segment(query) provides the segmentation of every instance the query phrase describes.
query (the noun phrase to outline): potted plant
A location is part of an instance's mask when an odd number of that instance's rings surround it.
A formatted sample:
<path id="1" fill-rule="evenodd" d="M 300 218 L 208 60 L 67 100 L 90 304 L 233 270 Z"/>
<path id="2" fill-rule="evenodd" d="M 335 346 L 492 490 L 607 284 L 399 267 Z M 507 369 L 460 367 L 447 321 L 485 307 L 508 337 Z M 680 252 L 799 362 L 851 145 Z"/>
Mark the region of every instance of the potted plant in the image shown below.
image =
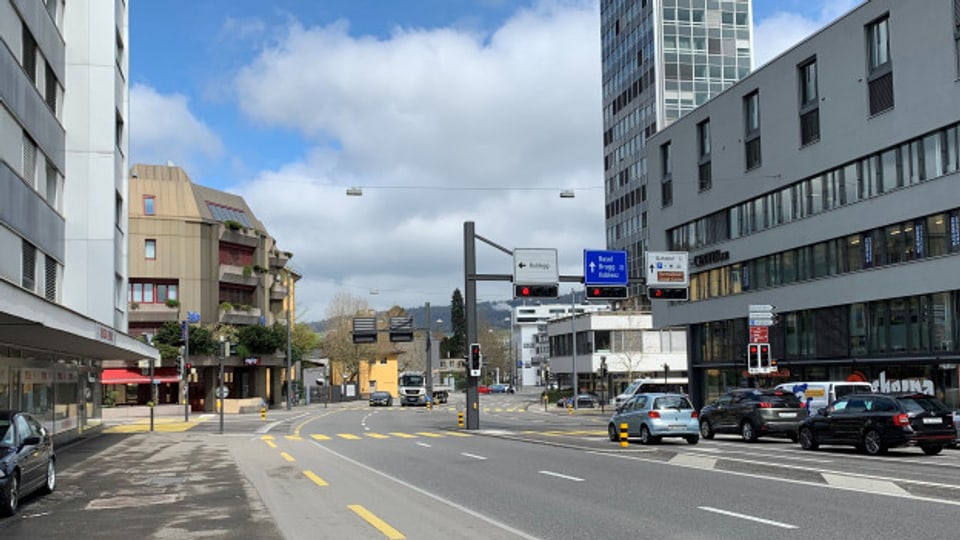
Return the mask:
<path id="1" fill-rule="evenodd" d="M 165 302 L 166 306 L 170 308 L 177 308 L 180 306 L 180 302 L 176 299 L 168 298 Z"/>

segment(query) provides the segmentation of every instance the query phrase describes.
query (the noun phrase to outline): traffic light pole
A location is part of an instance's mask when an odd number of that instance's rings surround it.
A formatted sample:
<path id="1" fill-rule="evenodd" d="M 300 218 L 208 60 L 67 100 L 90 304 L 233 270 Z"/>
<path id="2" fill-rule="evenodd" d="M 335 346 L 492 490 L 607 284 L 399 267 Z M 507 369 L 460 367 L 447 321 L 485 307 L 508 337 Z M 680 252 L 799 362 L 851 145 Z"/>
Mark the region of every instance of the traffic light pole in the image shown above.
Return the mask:
<path id="1" fill-rule="evenodd" d="M 182 394 L 184 402 L 184 421 L 189 422 L 189 374 L 186 368 L 189 362 L 189 322 L 184 320 L 184 351 L 181 363 L 181 382 L 183 386 L 182 390 Z"/>

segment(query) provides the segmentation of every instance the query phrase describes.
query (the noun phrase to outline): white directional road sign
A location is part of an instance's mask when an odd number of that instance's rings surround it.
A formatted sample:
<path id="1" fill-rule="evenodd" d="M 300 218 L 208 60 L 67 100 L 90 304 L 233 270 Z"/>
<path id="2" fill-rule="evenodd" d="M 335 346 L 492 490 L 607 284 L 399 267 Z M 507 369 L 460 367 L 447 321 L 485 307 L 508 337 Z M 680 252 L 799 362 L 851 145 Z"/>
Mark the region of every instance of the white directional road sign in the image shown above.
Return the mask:
<path id="1" fill-rule="evenodd" d="M 775 306 L 767 304 L 762 305 L 755 304 L 748 305 L 748 312 L 771 312 L 775 310 Z"/>
<path id="2" fill-rule="evenodd" d="M 749 326 L 776 326 L 776 320 L 771 318 L 772 319 L 755 319 L 751 318 L 749 321 Z"/>
<path id="3" fill-rule="evenodd" d="M 776 314 L 772 312 L 756 312 L 752 311 L 748 314 L 750 319 L 776 319 Z"/>
<path id="4" fill-rule="evenodd" d="M 515 248 L 513 252 L 514 256 L 514 268 L 513 283 L 528 285 L 545 284 L 557 284 L 559 280 L 558 257 L 556 248 Z"/>
<path id="5" fill-rule="evenodd" d="M 688 252 L 647 252 L 646 259 L 647 272 L 646 277 L 646 287 L 685 287 L 689 286 L 688 261 Z"/>

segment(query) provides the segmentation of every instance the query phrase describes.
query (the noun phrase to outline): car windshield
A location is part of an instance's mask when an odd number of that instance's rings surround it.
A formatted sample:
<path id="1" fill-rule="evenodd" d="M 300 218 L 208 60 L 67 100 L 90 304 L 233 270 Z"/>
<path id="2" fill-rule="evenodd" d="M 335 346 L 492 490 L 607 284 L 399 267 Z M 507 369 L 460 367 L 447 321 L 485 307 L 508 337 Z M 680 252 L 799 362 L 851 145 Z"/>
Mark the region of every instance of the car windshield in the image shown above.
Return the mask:
<path id="1" fill-rule="evenodd" d="M 907 396 L 898 398 L 899 402 L 907 412 L 923 412 L 946 413 L 951 411 L 939 400 L 929 396 L 917 395 L 919 396 Z"/>
<path id="2" fill-rule="evenodd" d="M 769 403 L 774 407 L 802 407 L 800 400 L 792 393 L 785 391 L 775 391 L 777 392 L 762 393 L 758 393 L 751 397 L 753 400 L 762 402 Z"/>
<path id="3" fill-rule="evenodd" d="M 835 393 L 837 398 L 845 396 L 852 393 L 869 393 L 873 391 L 869 384 L 863 384 L 861 385 L 839 385 L 835 386 Z"/>
<path id="4" fill-rule="evenodd" d="M 421 375 L 403 375 L 400 380 L 401 386 L 420 386 L 424 384 L 424 377 Z"/>
<path id="5" fill-rule="evenodd" d="M 11 446 L 14 444 L 14 433 L 9 420 L 0 420 L 0 445 Z"/>
<path id="6" fill-rule="evenodd" d="M 633 381 L 621 394 L 630 395 L 634 394 L 641 383 L 640 381 Z"/>
<path id="7" fill-rule="evenodd" d="M 693 408 L 689 401 L 684 396 L 662 396 L 664 397 L 657 398 L 654 403 L 654 408 L 659 410 L 668 409 L 693 409 Z"/>

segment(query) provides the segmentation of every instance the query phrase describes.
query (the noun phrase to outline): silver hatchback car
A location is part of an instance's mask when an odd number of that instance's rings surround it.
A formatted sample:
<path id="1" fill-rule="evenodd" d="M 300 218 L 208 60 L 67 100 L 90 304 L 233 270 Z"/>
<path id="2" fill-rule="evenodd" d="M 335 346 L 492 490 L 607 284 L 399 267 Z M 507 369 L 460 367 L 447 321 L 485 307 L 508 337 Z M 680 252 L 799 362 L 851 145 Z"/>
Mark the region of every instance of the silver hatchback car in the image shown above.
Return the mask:
<path id="1" fill-rule="evenodd" d="M 682 437 L 690 444 L 697 444 L 700 438 L 698 413 L 685 394 L 673 393 L 643 393 L 635 395 L 625 402 L 610 419 L 608 433 L 611 441 L 619 441 L 621 423 L 627 423 L 627 437 L 639 437 L 643 444 L 657 443 L 664 437 Z"/>

